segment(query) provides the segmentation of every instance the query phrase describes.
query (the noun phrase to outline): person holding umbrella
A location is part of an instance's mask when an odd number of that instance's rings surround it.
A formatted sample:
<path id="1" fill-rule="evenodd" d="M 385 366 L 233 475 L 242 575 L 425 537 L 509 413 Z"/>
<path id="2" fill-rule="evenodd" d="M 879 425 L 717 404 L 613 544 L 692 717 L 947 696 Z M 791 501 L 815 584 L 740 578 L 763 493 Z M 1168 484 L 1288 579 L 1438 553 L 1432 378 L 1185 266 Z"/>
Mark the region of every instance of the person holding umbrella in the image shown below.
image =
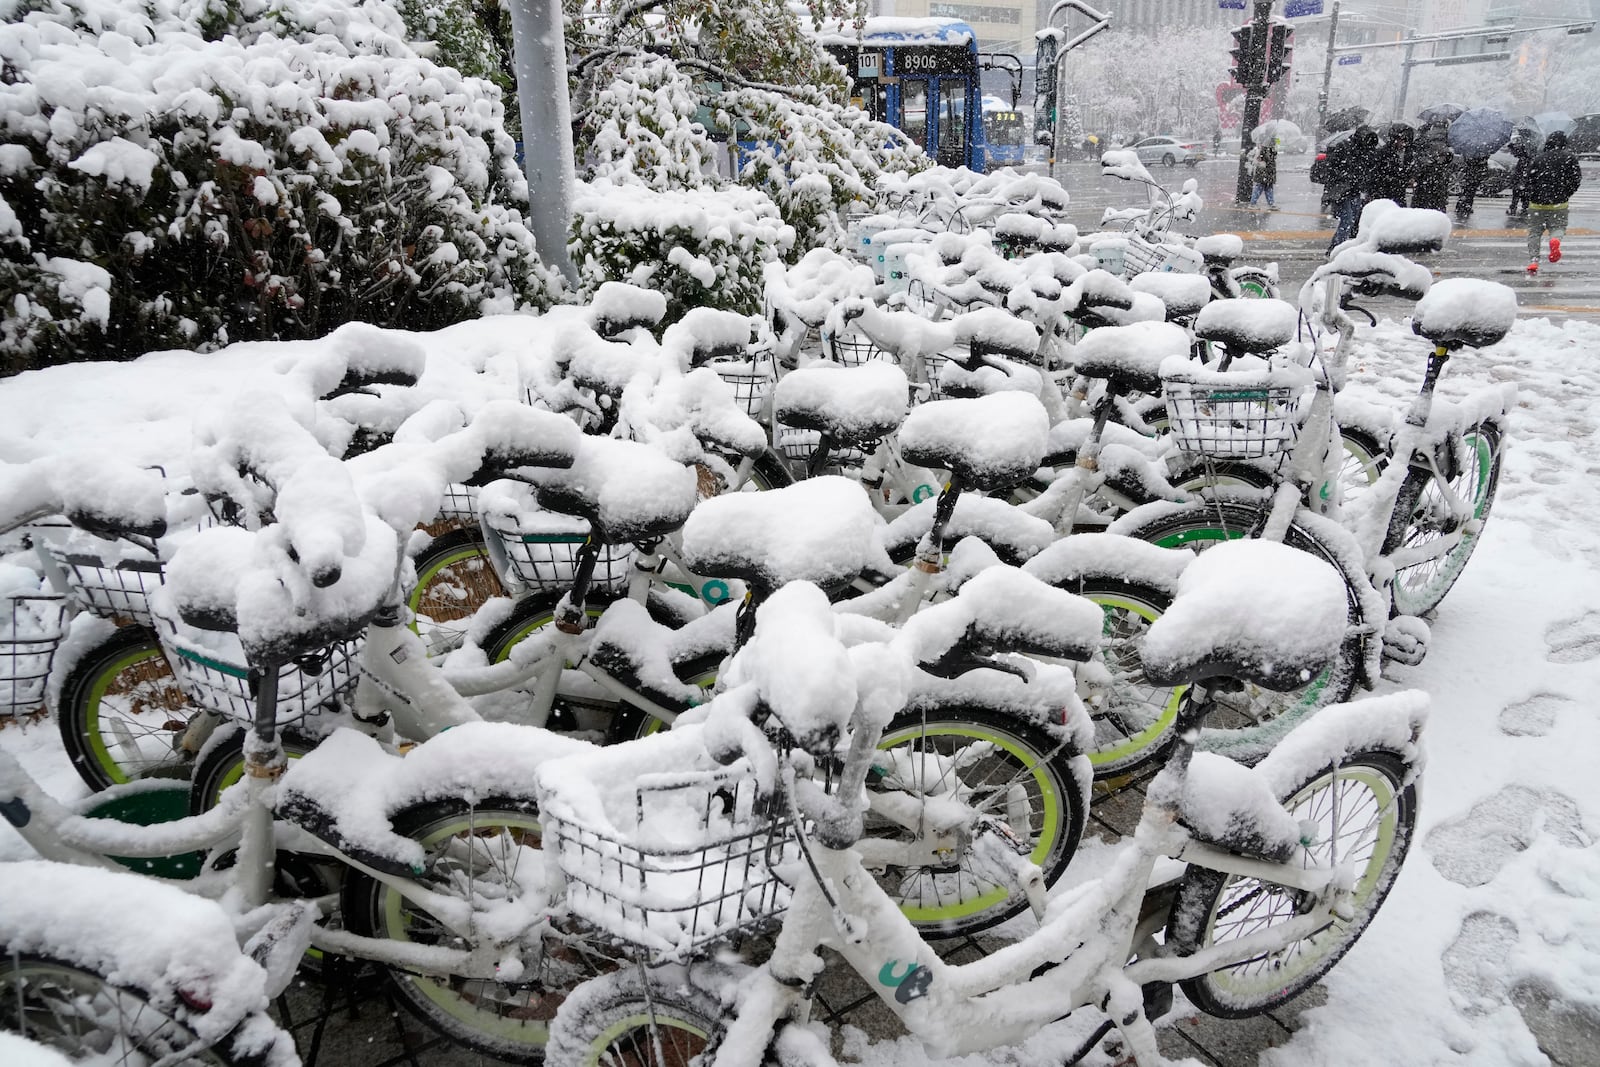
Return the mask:
<path id="1" fill-rule="evenodd" d="M 1489 157 L 1510 142 L 1514 127 L 1513 123 L 1500 112 L 1491 108 L 1475 108 L 1465 112 L 1451 122 L 1448 131 L 1448 143 L 1463 159 L 1461 190 L 1457 200 L 1456 211 L 1458 218 L 1464 219 L 1473 213 L 1476 196 L 1487 173 Z"/>
<path id="2" fill-rule="evenodd" d="M 1549 232 L 1549 261 L 1556 264 L 1561 258 L 1561 239 L 1565 234 L 1568 217 L 1568 201 L 1581 185 L 1582 175 L 1578 156 L 1569 148 L 1566 134 L 1557 132 L 1549 134 L 1542 151 L 1528 164 L 1527 193 L 1529 201 L 1529 225 L 1528 246 L 1530 261 L 1527 269 L 1530 273 L 1538 271 L 1542 241 L 1545 233 Z"/>
<path id="3" fill-rule="evenodd" d="M 1325 187 L 1337 224 L 1329 249 L 1330 254 L 1337 246 L 1354 236 L 1358 228 L 1361 212 L 1371 190 L 1377 162 L 1378 136 L 1369 126 L 1361 125 L 1347 138 L 1330 148 L 1328 155 L 1328 180 Z"/>
<path id="4" fill-rule="evenodd" d="M 1511 176 L 1510 199 L 1507 214 L 1507 220 L 1526 218 L 1528 209 L 1527 181 L 1529 164 L 1535 153 L 1535 146 L 1532 137 L 1522 135 L 1528 131 L 1519 130 L 1506 149 L 1516 160 Z"/>
<path id="5" fill-rule="evenodd" d="M 1415 185 L 1411 201 L 1411 207 L 1442 211 L 1447 210 L 1449 178 L 1453 163 L 1453 154 L 1447 142 L 1447 127 L 1437 121 L 1425 126 L 1418 137 L 1413 156 L 1413 169 Z"/>
<path id="6" fill-rule="evenodd" d="M 1249 203 L 1253 208 L 1264 193 L 1267 202 L 1268 210 L 1276 210 L 1275 199 L 1275 188 L 1277 173 L 1277 141 L 1273 139 L 1251 148 L 1249 162 L 1253 183 L 1253 192 Z"/>
<path id="7" fill-rule="evenodd" d="M 1407 192 L 1412 180 L 1415 162 L 1413 144 L 1415 132 L 1408 124 L 1396 122 L 1389 126 L 1387 140 L 1378 150 L 1378 158 L 1371 195 L 1372 199 L 1388 198 L 1399 205 L 1405 205 Z"/>

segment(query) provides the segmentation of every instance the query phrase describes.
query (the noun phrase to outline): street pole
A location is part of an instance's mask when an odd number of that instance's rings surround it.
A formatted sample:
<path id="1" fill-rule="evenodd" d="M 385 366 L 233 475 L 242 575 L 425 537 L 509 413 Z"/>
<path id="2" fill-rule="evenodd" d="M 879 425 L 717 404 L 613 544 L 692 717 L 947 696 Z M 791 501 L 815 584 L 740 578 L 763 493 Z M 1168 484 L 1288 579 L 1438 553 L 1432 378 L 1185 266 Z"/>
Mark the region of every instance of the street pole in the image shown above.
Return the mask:
<path id="1" fill-rule="evenodd" d="M 1405 54 L 1402 63 L 1402 76 L 1394 116 L 1394 121 L 1404 121 L 1404 114 L 1413 64 L 1415 42 L 1408 42 L 1405 47 Z"/>
<path id="2" fill-rule="evenodd" d="M 1326 137 L 1326 123 L 1330 99 L 1331 79 L 1336 59 L 1335 53 L 1337 29 L 1340 10 L 1340 0 L 1333 0 L 1330 23 L 1327 53 L 1322 83 L 1318 99 L 1318 113 L 1317 140 L 1320 141 Z"/>
<path id="3" fill-rule="evenodd" d="M 567 248 L 572 212 L 575 163 L 561 5 L 555 0 L 513 0 L 508 4 L 513 35 L 513 52 L 524 147 L 524 167 L 529 189 L 529 222 L 541 260 L 574 285 L 578 277 Z"/>
<path id="4" fill-rule="evenodd" d="M 1236 201 L 1241 205 L 1248 204 L 1253 188 L 1247 157 L 1252 144 L 1251 131 L 1260 124 L 1261 105 L 1267 93 L 1266 79 L 1266 54 L 1274 0 L 1254 0 L 1252 48 L 1260 52 L 1254 71 L 1254 84 L 1247 85 L 1236 190 Z"/>

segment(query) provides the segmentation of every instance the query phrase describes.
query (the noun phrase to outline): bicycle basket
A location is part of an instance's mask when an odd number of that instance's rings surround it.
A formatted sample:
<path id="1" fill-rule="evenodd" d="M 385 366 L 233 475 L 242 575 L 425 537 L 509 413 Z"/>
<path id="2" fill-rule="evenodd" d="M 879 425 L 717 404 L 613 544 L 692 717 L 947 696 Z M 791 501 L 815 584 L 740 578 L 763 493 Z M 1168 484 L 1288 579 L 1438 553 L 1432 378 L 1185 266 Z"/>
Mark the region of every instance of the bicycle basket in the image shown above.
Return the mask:
<path id="1" fill-rule="evenodd" d="M 45 549 L 63 572 L 75 600 L 89 613 L 112 620 L 125 620 L 148 626 L 154 625 L 148 596 L 162 585 L 164 577 L 164 563 L 151 559 L 128 559 L 109 563 L 99 555 L 66 551 L 46 544 Z"/>
<path id="2" fill-rule="evenodd" d="M 801 429 L 779 424 L 775 437 L 779 451 L 786 460 L 803 465 L 808 463 L 819 444 L 821 435 L 818 431 Z M 829 465 L 843 467 L 857 467 L 865 462 L 866 454 L 862 449 L 853 447 L 845 448 L 831 448 L 827 458 Z"/>
<path id="3" fill-rule="evenodd" d="M 1301 390 L 1298 381 L 1267 374 L 1230 375 L 1226 372 L 1185 372 L 1162 375 L 1170 431 L 1181 451 L 1218 459 L 1249 459 L 1281 456 L 1292 448 L 1298 434 L 1299 418 L 1296 402 Z"/>
<path id="4" fill-rule="evenodd" d="M 752 418 L 762 419 L 775 380 L 773 351 L 769 348 L 763 347 L 751 353 L 748 359 L 714 361 L 709 364 L 723 380 L 734 389 L 736 400 Z"/>
<path id="5" fill-rule="evenodd" d="M 868 338 L 858 333 L 838 333 L 824 330 L 822 334 L 823 349 L 826 357 L 847 366 L 859 366 L 879 356 L 883 351 Z"/>
<path id="6" fill-rule="evenodd" d="M 255 674 L 234 634 L 195 630 L 166 615 L 157 612 L 158 633 L 179 684 L 194 703 L 235 719 L 247 721 L 255 717 Z M 358 638 L 332 643 L 317 653 L 284 665 L 278 671 L 277 721 L 285 724 L 336 706 L 358 679 L 357 657 L 362 642 Z"/>
<path id="7" fill-rule="evenodd" d="M 10 626 L 0 637 L 0 716 L 29 714 L 43 705 L 46 687 L 54 656 L 65 635 L 65 598 L 61 593 L 15 594 L 9 597 L 9 611 L 1 617 Z"/>
<path id="8" fill-rule="evenodd" d="M 1148 242 L 1135 235 L 1129 235 L 1123 254 L 1123 276 L 1130 277 L 1140 273 L 1157 272 L 1198 273 L 1203 267 L 1203 258 L 1186 246 L 1166 243 L 1156 244 Z"/>
<path id="9" fill-rule="evenodd" d="M 478 522 L 477 488 L 459 483 L 448 483 L 437 515 L 437 521 L 473 526 Z"/>
<path id="10" fill-rule="evenodd" d="M 772 926 L 787 906 L 790 892 L 773 867 L 800 858 L 795 827 L 777 797 L 759 797 L 752 772 L 737 767 L 655 774 L 635 789 L 634 824 L 626 829 L 581 821 L 573 805 L 561 802 L 559 787 L 546 790 L 543 806 L 544 849 L 555 857 L 567 882 L 567 902 L 572 913 L 619 942 L 645 951 L 659 960 L 684 957 L 705 944 Z"/>
<path id="11" fill-rule="evenodd" d="M 587 533 L 531 528 L 523 524 L 506 522 L 512 517 L 501 515 L 489 524 L 504 554 L 504 564 L 512 577 L 531 590 L 558 592 L 567 590 L 574 580 L 578 552 L 588 540 Z M 634 550 L 630 544 L 614 545 L 601 545 L 592 579 L 592 588 L 599 590 L 618 590 L 626 587 L 629 580 Z"/>

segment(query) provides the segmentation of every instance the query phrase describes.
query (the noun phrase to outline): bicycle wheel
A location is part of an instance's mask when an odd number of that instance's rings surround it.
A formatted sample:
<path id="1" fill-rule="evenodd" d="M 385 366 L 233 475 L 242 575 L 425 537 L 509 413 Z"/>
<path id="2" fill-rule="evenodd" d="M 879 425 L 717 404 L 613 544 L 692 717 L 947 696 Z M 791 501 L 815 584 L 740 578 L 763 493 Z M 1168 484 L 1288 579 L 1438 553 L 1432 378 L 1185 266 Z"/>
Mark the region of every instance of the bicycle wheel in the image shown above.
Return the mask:
<path id="1" fill-rule="evenodd" d="M 187 778 L 192 770 L 193 754 L 184 750 L 181 744 L 193 716 L 202 712 L 190 703 L 167 661 L 155 634 L 141 626 L 121 627 L 82 656 L 73 667 L 62 688 L 57 722 L 66 753 L 80 776 L 95 791 L 142 778 Z"/>
<path id="2" fill-rule="evenodd" d="M 1004 821 L 1023 844 L 1030 847 L 1029 858 L 1043 869 L 1047 886 L 1058 878 L 1073 857 L 1085 824 L 1088 784 L 1070 752 L 1041 728 L 985 709 L 950 708 L 931 712 L 904 711 L 890 722 L 879 744 L 880 755 L 868 779 L 869 791 L 906 792 L 938 804 L 952 799 Z M 916 848 L 918 834 L 898 823 L 868 815 L 867 835 L 901 841 L 926 854 L 922 862 L 881 869 L 879 881 L 911 921 L 931 936 L 957 936 L 991 927 L 1025 910 L 1029 903 L 1021 890 L 997 883 L 977 869 L 963 849 Z"/>
<path id="3" fill-rule="evenodd" d="M 638 968 L 630 968 L 595 979 L 574 992 L 551 1026 L 551 1035 L 545 1061 L 547 1067 L 686 1067 L 720 1041 L 723 1031 L 723 1009 L 710 995 L 685 983 L 668 984 L 663 978 L 645 977 Z"/>
<path id="4" fill-rule="evenodd" d="M 1097 780 L 1121 777 L 1163 758 L 1174 738 L 1179 707 L 1186 687 L 1155 686 L 1144 678 L 1141 655 L 1142 641 L 1151 624 L 1165 611 L 1171 600 L 1163 592 L 1133 583 L 1106 579 L 1085 579 L 1068 587 L 1101 607 L 1105 619 L 1101 642 L 1096 651 L 1096 661 L 1109 678 L 1085 701 L 1095 728 L 1094 746 L 1086 752 Z"/>
<path id="5" fill-rule="evenodd" d="M 1392 607 L 1397 614 L 1422 615 L 1434 610 L 1455 583 L 1479 541 L 1481 533 L 1466 533 L 1431 471 L 1412 468 L 1398 492 L 1383 550 L 1384 556 L 1417 554 L 1425 557 L 1418 562 L 1397 566 L 1391 589 Z M 1490 424 L 1469 427 L 1453 444 L 1458 451 L 1456 467 L 1448 481 L 1450 495 L 1470 506 L 1473 520 L 1486 522 L 1496 492 L 1502 459 L 1500 432 Z M 1459 541 L 1445 551 L 1440 543 L 1459 534 Z"/>
<path id="6" fill-rule="evenodd" d="M 413 615 L 412 629 L 422 637 L 431 656 L 460 646 L 472 615 L 490 599 L 508 595 L 490 561 L 481 531 L 474 529 L 458 529 L 434 539 L 414 561 L 417 581 L 406 603 Z"/>
<path id="7" fill-rule="evenodd" d="M 1342 427 L 1340 431 L 1342 447 L 1342 460 L 1337 474 L 1341 505 L 1346 506 L 1357 499 L 1377 481 L 1390 458 L 1373 436 L 1359 429 Z"/>
<path id="8" fill-rule="evenodd" d="M 1311 937 L 1180 983 L 1185 993 L 1202 1012 L 1224 1018 L 1242 1018 L 1274 1009 L 1304 991 L 1330 970 L 1364 931 L 1388 893 L 1409 849 L 1417 816 L 1415 784 L 1406 784 L 1405 763 L 1388 751 L 1365 751 L 1345 758 L 1336 769 L 1318 771 L 1283 798 L 1284 807 L 1298 819 L 1318 827 L 1315 842 L 1308 850 L 1310 860 L 1321 863 L 1355 861 L 1358 870 L 1350 919 L 1335 919 Z M 1170 911 L 1167 942 L 1181 957 L 1265 930 L 1305 911 L 1307 894 L 1270 883 L 1191 866 L 1184 875 Z"/>
<path id="9" fill-rule="evenodd" d="M 509 616 L 490 630 L 481 645 L 490 663 L 503 662 L 517 644 L 553 623 L 561 594 L 546 593 L 531 596 L 519 601 Z M 591 700 L 557 696 L 545 726 L 558 731 L 591 730 L 606 736 L 619 704 L 597 694 Z M 479 710 L 489 718 L 511 721 L 526 721 L 525 711 L 529 697 L 525 691 L 507 691 L 478 701 Z M 592 628 L 608 604 L 590 602 L 586 609 L 588 627 Z M 530 679 L 525 685 L 531 690 L 538 679 Z"/>
<path id="10" fill-rule="evenodd" d="M 125 1067 L 145 1067 L 158 1061 L 172 1064 L 225 1065 L 265 1063 L 265 1057 L 236 1057 L 228 1053 L 228 1038 L 214 1047 L 189 1050 L 201 1040 L 185 1022 L 189 1009 L 183 1005 L 157 1005 L 146 993 L 112 984 L 101 974 L 48 956 L 14 952 L 0 944 L 0 1029 L 15 1033 L 77 1061 Z"/>
<path id="11" fill-rule="evenodd" d="M 575 986 L 611 968 L 610 961 L 579 938 L 566 938 L 551 931 L 540 946 L 523 946 L 528 968 L 514 981 L 425 974 L 386 967 L 387 982 L 409 1009 L 448 1037 L 492 1056 L 530 1063 L 541 1059 L 556 1008 Z M 526 798 L 491 797 L 475 804 L 457 798 L 414 805 L 392 816 L 394 831 L 417 842 L 424 850 L 423 872 L 417 880 L 428 889 L 479 910 L 491 901 L 498 910 L 545 890 L 541 827 L 536 803 Z M 468 948 L 467 942 L 397 890 L 354 869 L 346 877 L 341 906 L 346 927 L 357 934 L 417 945 Z"/>
<path id="12" fill-rule="evenodd" d="M 1360 637 L 1347 637 L 1335 662 L 1301 688 L 1287 692 L 1275 692 L 1247 683 L 1239 693 L 1217 694 L 1215 707 L 1204 725 L 1214 738 L 1217 731 L 1243 731 L 1276 721 L 1282 730 L 1308 711 L 1348 699 L 1357 683 L 1363 652 Z M 1165 548 L 1186 547 L 1199 552 L 1212 545 L 1244 537 L 1262 517 L 1262 510 L 1249 505 L 1206 503 L 1173 510 L 1122 532 Z M 1337 555 L 1314 535 L 1298 525 L 1290 525 L 1284 543 L 1317 556 L 1341 571 Z M 1361 621 L 1360 602 L 1346 579 L 1349 620 L 1353 628 Z"/>

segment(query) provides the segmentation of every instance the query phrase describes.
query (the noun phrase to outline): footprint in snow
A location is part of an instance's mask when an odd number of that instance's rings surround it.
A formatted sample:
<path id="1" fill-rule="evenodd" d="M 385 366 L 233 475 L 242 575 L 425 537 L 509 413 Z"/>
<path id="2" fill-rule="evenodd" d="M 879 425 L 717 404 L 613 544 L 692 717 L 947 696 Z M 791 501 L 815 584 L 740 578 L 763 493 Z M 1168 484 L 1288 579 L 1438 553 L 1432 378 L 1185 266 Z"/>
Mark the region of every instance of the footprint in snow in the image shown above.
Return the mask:
<path id="1" fill-rule="evenodd" d="M 1443 876 L 1468 888 L 1488 883 L 1512 856 L 1527 849 L 1538 832 L 1552 835 L 1563 846 L 1582 849 L 1591 843 L 1578 807 L 1572 799 L 1554 790 L 1535 790 L 1522 785 L 1511 785 L 1478 802 L 1463 816 L 1435 827 L 1424 840 L 1432 862 Z"/>
<path id="2" fill-rule="evenodd" d="M 1460 932 L 1441 957 L 1446 983 L 1463 1001 L 1463 1012 L 1469 1016 L 1479 1016 L 1490 1013 L 1507 998 L 1511 976 L 1507 973 L 1506 964 L 1517 944 L 1518 934 L 1516 925 L 1504 916 L 1488 912 L 1475 912 L 1465 918 Z"/>
<path id="3" fill-rule="evenodd" d="M 1512 736 L 1544 736 L 1549 733 L 1564 710 L 1576 703 L 1572 699 L 1553 694 L 1543 693 L 1502 709 L 1498 718 L 1498 726 L 1503 733 Z"/>
<path id="4" fill-rule="evenodd" d="M 1578 617 L 1554 623 L 1545 630 L 1545 638 L 1548 647 L 1547 658 L 1552 663 L 1569 664 L 1583 662 L 1600 657 L 1600 612 L 1590 611 Z"/>

